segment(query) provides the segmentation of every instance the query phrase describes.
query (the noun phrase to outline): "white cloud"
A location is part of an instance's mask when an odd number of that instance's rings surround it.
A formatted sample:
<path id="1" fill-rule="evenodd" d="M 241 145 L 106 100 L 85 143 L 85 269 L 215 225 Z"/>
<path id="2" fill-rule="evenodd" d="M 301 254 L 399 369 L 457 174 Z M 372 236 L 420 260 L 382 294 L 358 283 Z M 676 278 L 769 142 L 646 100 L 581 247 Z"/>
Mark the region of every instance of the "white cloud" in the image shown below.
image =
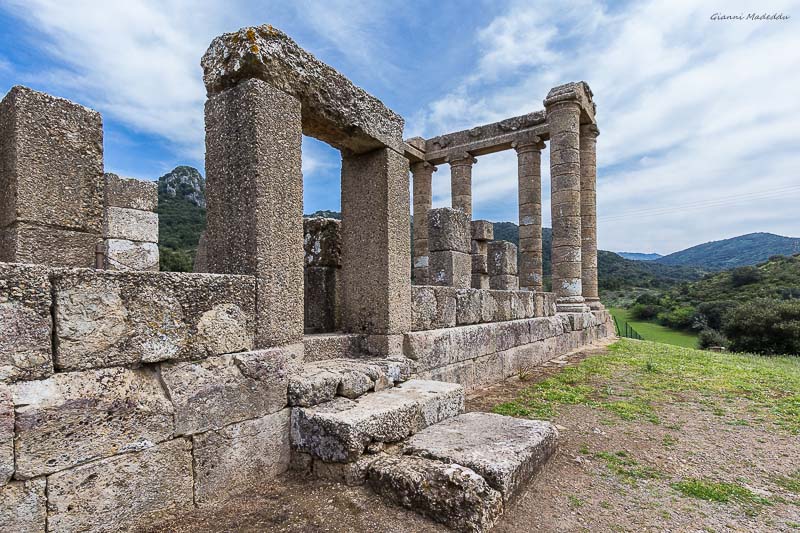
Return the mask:
<path id="1" fill-rule="evenodd" d="M 591 84 L 598 105 L 600 182 L 599 189 L 600 239 L 603 248 L 668 252 L 704 241 L 752 231 L 771 231 L 797 235 L 796 207 L 800 191 L 789 189 L 781 200 L 757 194 L 796 183 L 800 159 L 800 139 L 795 122 L 800 113 L 800 100 L 792 96 L 800 85 L 800 46 L 794 18 L 786 22 L 717 22 L 709 20 L 713 10 L 695 3 L 652 0 L 612 12 L 603 3 L 580 1 L 547 7 L 517 2 L 477 33 L 474 40 L 481 49 L 474 74 L 467 75 L 457 89 L 431 103 L 415 126 L 429 136 L 536 110 L 550 87 L 567 81 L 583 79 Z M 496 171 L 489 171 L 491 187 L 476 182 L 475 206 L 495 202 L 509 206 L 505 219 L 514 219 L 516 169 L 502 163 Z M 787 1 L 760 8 L 800 17 L 800 2 Z M 729 2 L 724 9 L 734 13 L 753 10 L 746 2 Z M 751 199 L 734 204 L 714 200 L 737 193 Z M 688 202 L 704 202 L 704 209 L 683 210 Z M 642 211 L 624 218 L 613 214 Z"/>

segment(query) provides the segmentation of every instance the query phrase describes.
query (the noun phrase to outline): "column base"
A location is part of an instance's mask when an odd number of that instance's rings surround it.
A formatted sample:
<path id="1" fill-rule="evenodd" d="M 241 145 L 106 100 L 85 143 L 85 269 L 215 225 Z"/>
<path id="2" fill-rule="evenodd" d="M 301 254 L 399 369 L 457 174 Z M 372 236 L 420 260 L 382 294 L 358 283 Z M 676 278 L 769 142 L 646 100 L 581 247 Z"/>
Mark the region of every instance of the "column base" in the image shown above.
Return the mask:
<path id="1" fill-rule="evenodd" d="M 556 311 L 560 313 L 580 313 L 589 312 L 590 308 L 586 304 L 576 303 L 557 303 L 556 307 Z"/>
<path id="2" fill-rule="evenodd" d="M 601 302 L 599 298 L 585 298 L 585 302 L 591 310 L 595 311 L 604 310 L 605 308 Z"/>

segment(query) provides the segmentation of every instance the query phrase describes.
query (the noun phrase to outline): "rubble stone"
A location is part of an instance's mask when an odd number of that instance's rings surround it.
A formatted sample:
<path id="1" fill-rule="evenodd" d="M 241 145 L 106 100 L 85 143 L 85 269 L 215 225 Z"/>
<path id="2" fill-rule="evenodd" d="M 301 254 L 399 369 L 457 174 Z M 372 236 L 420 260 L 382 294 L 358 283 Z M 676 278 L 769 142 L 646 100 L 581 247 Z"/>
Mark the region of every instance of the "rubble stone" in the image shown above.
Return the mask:
<path id="1" fill-rule="evenodd" d="M 489 486 L 483 478 L 473 470 L 461 465 L 444 463 L 419 457 L 386 455 L 375 460 L 368 467 L 368 483 L 372 489 L 393 502 L 421 513 L 458 531 L 482 533 L 489 530 L 503 512 L 502 496 Z"/>
<path id="2" fill-rule="evenodd" d="M 156 374 L 150 370 L 132 370 L 121 368 L 114 368 L 82 372 L 58 373 L 45 380 L 22 382 L 13 385 L 12 391 L 16 412 L 16 431 L 15 450 L 17 479 L 25 479 L 55 472 L 104 457 L 147 448 L 170 437 L 173 432 L 173 406 L 164 394 Z"/>
<path id="3" fill-rule="evenodd" d="M 44 378 L 53 373 L 50 311 L 51 299 L 50 283 L 47 269 L 41 266 L 0 263 L 0 333 L 0 383 L 23 379 L 27 380 Z"/>
<path id="4" fill-rule="evenodd" d="M 212 503 L 225 501 L 242 493 L 252 492 L 262 486 L 265 480 L 271 479 L 288 470 L 291 456 L 289 433 L 290 409 L 285 409 L 254 420 L 249 420 L 197 435 L 193 436 L 193 451 L 195 474 L 195 496 L 197 504 L 201 506 Z"/>
<path id="5" fill-rule="evenodd" d="M 129 453 L 83 465 L 49 476 L 47 480 L 48 512 L 48 529 L 55 531 L 107 531 L 136 530 L 193 508 L 193 486 L 191 445 L 185 439 L 176 439 L 136 453 Z"/>

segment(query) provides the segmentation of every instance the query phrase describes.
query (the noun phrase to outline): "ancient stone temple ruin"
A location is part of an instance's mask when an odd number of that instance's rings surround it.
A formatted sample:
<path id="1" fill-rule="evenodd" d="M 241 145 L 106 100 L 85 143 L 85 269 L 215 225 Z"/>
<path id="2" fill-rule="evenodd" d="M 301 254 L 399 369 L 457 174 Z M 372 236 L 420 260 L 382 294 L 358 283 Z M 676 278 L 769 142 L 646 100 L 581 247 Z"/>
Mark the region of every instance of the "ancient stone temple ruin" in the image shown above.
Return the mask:
<path id="1" fill-rule="evenodd" d="M 545 98 L 543 111 L 429 139 L 403 139 L 404 119 L 269 25 L 216 37 L 201 61 L 208 97 L 205 109 L 208 224 L 200 273 L 158 273 L 156 195 L 153 184 L 103 174 L 102 117 L 84 107 L 16 86 L 0 104 L 0 332 L 0 529 L 13 532 L 131 530 L 199 508 L 211 507 L 270 483 L 289 468 L 338 482 L 367 485 L 376 492 L 460 531 L 486 531 L 555 450 L 559 433 L 550 423 L 483 413 L 463 414 L 465 393 L 513 377 L 523 370 L 614 333 L 597 295 L 595 192 L 595 112 L 591 91 L 583 81 L 555 87 Z M 513 148 L 518 153 L 520 246 L 494 240 L 491 222 L 472 219 L 471 167 L 481 155 Z M 341 150 L 341 221 L 302 218 L 301 135 L 316 137 Z M 553 249 L 552 292 L 542 290 L 541 152 L 548 141 L 551 149 Z M 431 182 L 437 165 L 451 164 L 452 208 L 431 209 Z M 413 176 L 414 260 L 411 264 L 409 173 Z"/>

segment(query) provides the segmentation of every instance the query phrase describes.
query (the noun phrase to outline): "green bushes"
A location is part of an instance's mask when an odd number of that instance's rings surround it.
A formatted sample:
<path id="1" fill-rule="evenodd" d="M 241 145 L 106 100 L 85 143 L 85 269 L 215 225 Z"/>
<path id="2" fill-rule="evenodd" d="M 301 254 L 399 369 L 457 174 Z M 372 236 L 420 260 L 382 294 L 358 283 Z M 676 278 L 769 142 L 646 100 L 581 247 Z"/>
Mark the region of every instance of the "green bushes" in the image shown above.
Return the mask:
<path id="1" fill-rule="evenodd" d="M 761 280 L 763 276 L 759 269 L 753 266 L 744 266 L 742 267 L 734 268 L 731 272 L 730 276 L 731 278 L 731 283 L 733 287 L 739 287 L 757 282 Z"/>
<path id="2" fill-rule="evenodd" d="M 705 328 L 700 331 L 698 335 L 698 347 L 701 349 L 706 349 L 712 347 L 724 347 L 728 345 L 728 340 L 724 335 L 717 330 L 710 328 Z"/>
<path id="3" fill-rule="evenodd" d="M 785 354 L 800 355 L 800 301 L 794 300 L 784 301 L 772 299 L 757 299 L 738 306 L 729 313 L 724 322 L 722 330 L 729 340 L 729 347 L 732 351 L 760 353 L 767 355 Z"/>
<path id="4" fill-rule="evenodd" d="M 658 314 L 658 321 L 663 325 L 675 329 L 682 330 L 691 329 L 696 313 L 695 307 L 685 305 L 683 306 L 678 306 Z"/>

